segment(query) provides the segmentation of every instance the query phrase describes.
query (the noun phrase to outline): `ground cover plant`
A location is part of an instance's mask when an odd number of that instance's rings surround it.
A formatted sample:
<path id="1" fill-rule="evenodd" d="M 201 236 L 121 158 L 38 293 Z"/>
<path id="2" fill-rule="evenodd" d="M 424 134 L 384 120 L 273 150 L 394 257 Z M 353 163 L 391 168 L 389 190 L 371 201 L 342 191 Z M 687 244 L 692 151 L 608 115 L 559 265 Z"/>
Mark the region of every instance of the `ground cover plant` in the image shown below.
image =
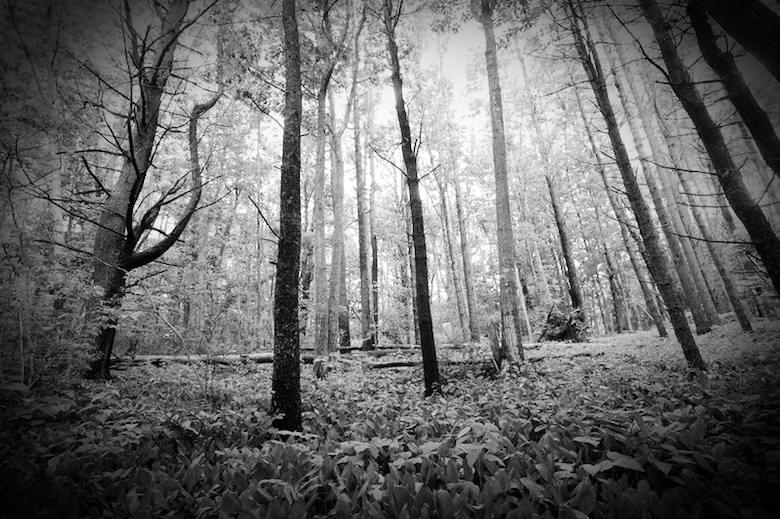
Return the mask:
<path id="1" fill-rule="evenodd" d="M 303 370 L 304 420 L 302 433 L 280 434 L 267 414 L 271 374 L 268 364 L 132 366 L 109 383 L 74 380 L 68 384 L 44 384 L 29 391 L 17 386 L 3 387 L 1 461 L 2 517 L 555 517 L 771 517 L 780 504 L 776 491 L 780 478 L 780 389 L 777 378 L 780 356 L 775 348 L 780 332 L 778 323 L 759 323 L 752 334 L 741 333 L 734 323 L 717 328 L 700 341 L 711 368 L 705 376 L 688 369 L 673 341 L 638 332 L 594 344 L 547 343 L 530 352 L 527 364 L 495 372 L 486 345 L 482 351 L 451 350 L 450 360 L 477 359 L 472 363 L 443 364 L 444 387 L 439 395 L 421 396 L 421 367 L 370 369 L 373 359 L 359 352 L 338 357 L 327 380 L 316 380 L 309 369 Z"/>

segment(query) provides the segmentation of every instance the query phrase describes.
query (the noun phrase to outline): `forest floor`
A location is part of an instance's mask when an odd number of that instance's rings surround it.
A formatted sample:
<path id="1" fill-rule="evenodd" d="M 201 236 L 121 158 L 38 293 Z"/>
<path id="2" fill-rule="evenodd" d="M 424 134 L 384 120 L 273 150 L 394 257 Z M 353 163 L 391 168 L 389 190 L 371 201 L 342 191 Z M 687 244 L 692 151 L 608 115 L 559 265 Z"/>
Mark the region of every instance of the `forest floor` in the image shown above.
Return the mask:
<path id="1" fill-rule="evenodd" d="M 422 517 L 619 517 L 772 517 L 780 507 L 780 322 L 759 321 L 753 334 L 742 333 L 734 322 L 697 338 L 709 369 L 705 377 L 689 370 L 675 341 L 644 332 L 597 338 L 586 344 L 546 343 L 527 351 L 528 363 L 496 373 L 489 360 L 488 346 L 441 348 L 442 394 L 423 399 L 421 367 L 372 369 L 377 359 L 359 352 L 338 356 L 326 381 L 314 380 L 310 365 L 302 369 L 304 432 L 286 437 L 271 428 L 268 414 L 271 364 L 131 366 L 108 383 L 79 381 L 45 383 L 28 392 L 16 386 L 1 389 L 0 400 L 0 517 Z M 402 352 L 393 358 L 414 359 L 417 352 Z"/>

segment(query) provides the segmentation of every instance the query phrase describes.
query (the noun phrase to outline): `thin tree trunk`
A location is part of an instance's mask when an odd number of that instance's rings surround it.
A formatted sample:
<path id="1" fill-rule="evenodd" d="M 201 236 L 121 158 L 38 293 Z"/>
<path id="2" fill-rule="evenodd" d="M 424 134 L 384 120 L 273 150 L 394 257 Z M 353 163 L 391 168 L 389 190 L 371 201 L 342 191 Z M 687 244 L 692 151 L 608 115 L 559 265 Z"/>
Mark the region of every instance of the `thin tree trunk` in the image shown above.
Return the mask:
<path id="1" fill-rule="evenodd" d="M 314 204 L 312 218 L 312 226 L 314 233 L 313 257 L 314 267 L 312 272 L 314 289 L 314 346 L 315 354 L 318 358 L 314 366 L 315 375 L 319 378 L 326 375 L 322 357 L 335 346 L 332 320 L 332 313 L 329 303 L 333 301 L 331 294 L 334 288 L 337 298 L 339 275 L 333 276 L 333 272 L 339 273 L 331 264 L 330 284 L 328 280 L 328 271 L 326 263 L 325 236 L 325 206 L 324 201 L 326 148 L 327 140 L 327 121 L 326 104 L 328 100 L 328 90 L 331 78 L 339 58 L 338 51 L 345 39 L 347 31 L 347 22 L 337 44 L 334 41 L 329 16 L 331 6 L 327 0 L 319 0 L 318 4 L 322 15 L 321 26 L 317 36 L 317 51 L 323 55 L 323 63 L 317 93 L 317 108 L 315 170 L 313 189 Z M 331 256 L 337 259 L 339 252 L 335 246 Z M 340 183 L 343 187 L 343 176 Z"/>
<path id="2" fill-rule="evenodd" d="M 618 70 L 618 66 L 613 65 L 616 81 L 625 90 L 627 86 L 632 95 L 637 115 L 641 124 L 632 115 L 627 118 L 636 125 L 635 132 L 639 135 L 640 149 L 644 147 L 642 136 L 646 137 L 653 160 L 648 160 L 647 151 L 640 151 L 644 170 L 654 177 L 653 184 L 659 180 L 667 201 L 667 210 L 671 218 L 672 228 L 681 247 L 707 319 L 713 324 L 720 324 L 720 318 L 712 295 L 709 289 L 702 267 L 690 238 L 687 237 L 685 216 L 678 206 L 678 191 L 676 182 L 660 171 L 656 165 L 667 163 L 667 158 L 672 158 L 668 148 L 661 143 L 659 136 L 662 132 L 654 115 L 648 108 L 654 101 L 639 84 L 639 76 L 630 72 L 628 60 L 622 48 L 616 44 L 617 61 L 623 70 Z M 608 25 L 607 32 L 612 41 L 616 41 Z M 626 102 L 627 110 L 630 110 L 631 102 Z M 628 91 L 624 96 L 628 99 Z"/>
<path id="3" fill-rule="evenodd" d="M 460 240 L 462 264 L 464 276 L 464 281 L 468 314 L 470 338 L 472 342 L 477 342 L 480 335 L 472 280 L 471 259 L 470 251 L 468 243 L 468 232 L 463 211 L 463 204 L 460 183 L 457 177 L 454 181 L 456 208 Z"/>
<path id="4" fill-rule="evenodd" d="M 694 268 L 682 245 L 680 237 L 684 232 L 678 214 L 666 206 L 658 180 L 659 176 L 654 163 L 664 163 L 654 148 L 652 155 L 646 148 L 645 139 L 650 137 L 648 128 L 639 125 L 647 118 L 640 118 L 638 111 L 634 109 L 629 97 L 627 82 L 615 65 L 615 60 L 611 60 L 615 83 L 643 170 L 647 184 L 660 224 L 673 258 L 673 265 L 677 273 L 687 305 L 691 311 L 698 335 L 710 332 L 713 322 L 713 318 L 718 319 L 713 304 L 711 313 L 706 310 L 703 300 L 710 295 L 699 290 L 705 287 L 699 285 L 694 278 Z M 636 97 L 637 104 L 641 99 Z"/>
<path id="5" fill-rule="evenodd" d="M 300 193 L 300 140 L 302 112 L 300 49 L 294 0 L 282 0 L 282 21 L 284 30 L 285 74 L 284 128 L 280 188 L 280 219 L 274 304 L 274 353 L 272 383 L 271 415 L 280 414 L 273 424 L 278 428 L 288 430 L 300 430 L 302 422 L 300 392 L 300 352 L 298 302 L 301 226 Z"/>
<path id="6" fill-rule="evenodd" d="M 373 343 L 371 301 L 371 273 L 369 251 L 371 240 L 371 231 L 369 219 L 369 208 L 366 197 L 367 193 L 363 160 L 361 137 L 361 122 L 359 104 L 357 98 L 353 105 L 353 114 L 356 190 L 357 219 L 358 227 L 358 254 L 360 278 L 361 320 L 361 346 L 365 349 L 372 349 L 377 345 Z M 356 38 L 355 53 L 356 51 L 355 61 L 359 61 L 359 49 L 358 40 Z"/>
<path id="7" fill-rule="evenodd" d="M 480 0 L 477 17 L 482 26 L 486 44 L 485 56 L 489 90 L 496 196 L 496 209 L 500 286 L 499 302 L 501 318 L 501 335 L 502 347 L 509 362 L 515 363 L 524 359 L 522 343 L 522 326 L 520 321 L 517 300 L 515 245 L 512 226 L 507 174 L 507 157 L 504 130 L 502 101 L 498 73 L 497 48 L 493 25 L 493 0 Z"/>
<path id="8" fill-rule="evenodd" d="M 342 259 L 342 267 L 340 271 L 340 291 L 338 303 L 338 340 L 339 338 L 338 348 L 342 349 L 347 348 L 351 348 L 351 332 L 350 325 L 349 302 L 346 280 L 346 270 L 343 258 L 345 258 L 344 244 L 342 240 L 342 251 L 341 255 Z"/>
<path id="9" fill-rule="evenodd" d="M 721 254 L 704 216 L 700 208 L 693 205 L 691 205 L 692 212 L 701 235 L 705 242 L 716 268 L 725 288 L 729 300 L 742 330 L 747 331 L 752 331 L 752 326 L 735 284 L 731 276 L 722 259 Z M 686 173 L 680 172 L 680 178 L 684 189 L 688 194 L 688 199 L 692 202 L 692 198 L 691 193 L 695 192 L 694 187 L 687 177 Z"/>
<path id="10" fill-rule="evenodd" d="M 567 228 L 563 213 L 560 207 L 560 202 L 553 179 L 549 174 L 545 176 L 551 200 L 555 222 L 558 230 L 563 257 L 566 267 L 566 273 L 569 284 L 569 293 L 573 308 L 578 309 L 582 308 L 583 304 L 582 290 L 580 285 L 574 260 Z"/>
<path id="11" fill-rule="evenodd" d="M 524 290 L 523 292 L 522 286 L 518 286 L 518 298 L 520 309 L 522 315 L 523 321 L 525 325 L 527 334 L 529 338 L 533 336 L 527 305 Z M 522 279 L 520 263 L 518 262 L 516 267 L 518 279 Z"/>
<path id="12" fill-rule="evenodd" d="M 313 262 L 312 273 L 313 297 L 309 298 L 309 304 L 314 307 L 309 309 L 309 314 L 313 316 L 313 329 L 312 338 L 315 354 L 319 358 L 315 363 L 315 372 L 319 378 L 324 375 L 322 356 L 326 354 L 328 346 L 328 271 L 326 261 L 325 228 L 325 202 L 324 198 L 325 186 L 326 134 L 326 113 L 327 91 L 331 75 L 335 62 L 326 63 L 326 70 L 321 74 L 317 98 L 316 141 L 314 177 L 312 189 L 313 197 L 313 205 L 311 225 L 313 232 Z M 325 46 L 325 38 L 322 34 L 319 39 L 318 46 Z"/>
<path id="13" fill-rule="evenodd" d="M 409 213 L 408 208 L 404 208 L 403 212 L 406 225 L 406 255 L 411 279 L 415 281 L 417 277 L 416 270 L 416 261 L 414 245 L 413 223 Z M 416 285 L 410 284 L 406 285 L 409 295 L 410 306 L 412 318 L 409 337 L 409 344 L 420 344 L 420 329 L 419 324 L 418 301 Z"/>
<path id="14" fill-rule="evenodd" d="M 428 268 L 423 213 L 419 190 L 419 183 L 416 151 L 413 147 L 411 132 L 403 96 L 403 85 L 394 30 L 401 14 L 393 16 L 392 0 L 385 0 L 384 9 L 384 21 L 386 36 L 386 43 L 391 70 L 391 75 L 395 97 L 396 110 L 401 136 L 401 144 L 407 184 L 409 192 L 409 204 L 413 230 L 415 265 L 415 279 L 419 320 L 419 328 L 425 387 L 425 394 L 430 395 L 437 391 L 440 383 L 430 305 L 428 278 Z"/>
<path id="15" fill-rule="evenodd" d="M 437 178 L 437 182 L 440 196 L 441 217 L 447 249 L 448 269 L 451 279 L 451 288 L 450 293 L 454 293 L 457 308 L 459 328 L 461 337 L 465 337 L 466 333 L 466 311 L 462 299 L 462 291 L 456 265 L 456 259 L 451 231 L 447 199 L 447 189 L 445 184 Z"/>
<path id="16" fill-rule="evenodd" d="M 340 132 L 336 129 L 335 112 L 335 104 L 332 92 L 328 93 L 330 111 L 329 124 L 331 131 L 331 194 L 333 206 L 333 231 L 331 243 L 331 261 L 329 277 L 328 308 L 328 319 L 327 352 L 331 353 L 336 351 L 338 347 L 340 334 L 344 332 L 342 328 L 341 309 L 342 280 L 345 276 L 343 272 L 345 268 L 344 253 L 344 168 Z M 315 370 L 318 377 L 324 376 L 324 370 L 321 374 L 316 368 L 320 368 L 321 372 L 322 363 L 315 363 Z"/>
<path id="17" fill-rule="evenodd" d="M 379 286 L 378 273 L 379 269 L 378 254 L 378 242 L 376 232 L 376 224 L 375 195 L 377 189 L 376 184 L 374 155 L 369 158 L 371 184 L 369 196 L 369 222 L 371 241 L 371 276 L 372 298 L 372 310 L 373 314 L 372 327 L 372 343 L 375 347 L 379 347 Z"/>
<path id="18" fill-rule="evenodd" d="M 572 29 L 578 53 L 592 88 L 601 112 L 605 120 L 617 163 L 630 204 L 634 213 L 644 242 L 648 268 L 664 298 L 673 328 L 687 360 L 690 365 L 698 369 L 706 368 L 688 324 L 680 290 L 672 274 L 671 260 L 661 244 L 659 234 L 652 221 L 650 211 L 643 197 L 629 159 L 609 97 L 606 84 L 599 60 L 588 34 L 587 39 L 587 46 L 577 20 L 572 20 Z M 577 17 L 572 5 L 572 14 Z"/>
<path id="19" fill-rule="evenodd" d="M 654 0 L 640 0 L 641 7 L 654 32 L 667 68 L 670 83 L 692 121 L 707 151 L 725 194 L 731 206 L 745 227 L 765 267 L 776 292 L 780 295 L 780 243 L 764 213 L 750 195 L 740 170 L 736 166 L 725 142 L 720 129 L 710 115 L 688 73 L 678 56 L 674 42 L 668 30 L 662 11 Z"/>
<path id="20" fill-rule="evenodd" d="M 617 219 L 625 249 L 629 257 L 633 269 L 641 289 L 647 310 L 660 336 L 665 338 L 668 334 L 663 321 L 663 316 L 656 303 L 651 282 L 645 275 L 642 262 L 632 244 L 627 225 L 627 220 L 620 204 L 607 176 L 605 166 L 591 129 L 586 117 L 579 91 L 575 88 L 579 111 L 586 131 L 599 172 L 603 182 L 608 199 Z"/>

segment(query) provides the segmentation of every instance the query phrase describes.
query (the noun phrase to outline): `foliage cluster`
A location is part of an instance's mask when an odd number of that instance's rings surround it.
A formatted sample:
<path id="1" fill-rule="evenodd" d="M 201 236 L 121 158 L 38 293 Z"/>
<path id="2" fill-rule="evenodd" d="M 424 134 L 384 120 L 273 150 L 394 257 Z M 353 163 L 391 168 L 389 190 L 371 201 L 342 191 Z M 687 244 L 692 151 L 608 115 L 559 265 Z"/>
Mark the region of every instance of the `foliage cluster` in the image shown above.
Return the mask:
<path id="1" fill-rule="evenodd" d="M 18 497 L 5 503 L 4 516 L 219 517 L 571 517 L 763 517 L 777 507 L 780 450 L 775 433 L 780 422 L 777 377 L 780 358 L 771 347 L 780 330 L 765 324 L 753 337 L 737 335 L 735 323 L 716 330 L 701 342 L 712 366 L 707 381 L 688 371 L 671 340 L 651 339 L 648 334 L 625 336 L 609 345 L 543 346 L 522 369 L 493 374 L 475 364 L 446 364 L 444 393 L 424 400 L 418 393 L 420 373 L 415 369 L 373 370 L 369 358 L 358 354 L 341 357 L 328 381 L 314 380 L 306 369 L 304 431 L 288 436 L 272 429 L 267 415 L 269 376 L 266 366 L 221 366 L 218 372 L 178 365 L 130 368 L 108 384 L 79 381 L 68 386 L 37 388 L 30 394 L 21 385 L 3 388 L 0 494 Z"/>

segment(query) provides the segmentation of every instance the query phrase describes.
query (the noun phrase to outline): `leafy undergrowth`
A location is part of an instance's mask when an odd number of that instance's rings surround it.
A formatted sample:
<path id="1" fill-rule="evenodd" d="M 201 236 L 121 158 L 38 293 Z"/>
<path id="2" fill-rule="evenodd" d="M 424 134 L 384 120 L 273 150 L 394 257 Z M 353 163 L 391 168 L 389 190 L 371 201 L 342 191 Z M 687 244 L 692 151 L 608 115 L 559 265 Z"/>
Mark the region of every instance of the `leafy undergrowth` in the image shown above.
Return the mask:
<path id="1" fill-rule="evenodd" d="M 441 364 L 446 381 L 441 395 L 422 399 L 420 368 L 369 369 L 375 359 L 359 354 L 339 358 L 326 381 L 315 381 L 308 366 L 303 373 L 304 432 L 285 437 L 270 427 L 269 406 L 270 366 L 246 365 L 214 368 L 178 366 L 131 368 L 107 384 L 78 382 L 40 387 L 29 394 L 5 390 L 0 413 L 0 495 L 4 496 L 0 517 L 396 517 L 400 518 L 509 517 L 611 518 L 678 517 L 771 517 L 780 504 L 780 387 L 778 383 L 780 324 L 763 322 L 753 334 L 742 334 L 730 323 L 700 338 L 702 353 L 711 365 L 706 379 L 688 371 L 674 342 L 643 333 L 595 340 L 591 345 L 549 344 L 527 351 L 529 363 L 497 374 L 486 363 Z M 448 351 L 445 356 L 486 359 L 487 351 Z"/>

